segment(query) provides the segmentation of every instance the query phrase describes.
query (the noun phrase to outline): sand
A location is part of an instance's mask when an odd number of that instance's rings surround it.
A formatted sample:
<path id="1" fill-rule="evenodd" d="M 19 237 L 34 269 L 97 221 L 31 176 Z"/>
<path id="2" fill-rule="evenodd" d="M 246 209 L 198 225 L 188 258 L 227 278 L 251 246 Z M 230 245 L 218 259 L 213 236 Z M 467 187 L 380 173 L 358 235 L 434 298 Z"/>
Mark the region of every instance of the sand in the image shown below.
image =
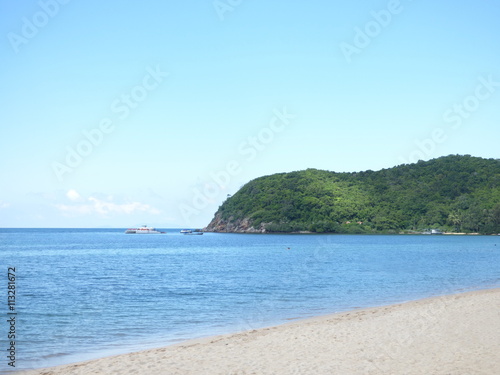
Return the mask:
<path id="1" fill-rule="evenodd" d="M 62 375 L 94 374 L 195 375 L 222 375 L 277 374 L 290 375 L 309 374 L 314 375 L 389 374 L 445 374 L 449 375 L 500 374 L 500 288 L 433 298 L 394 305 L 365 309 L 304 320 L 273 327 L 191 341 L 167 347 L 21 373 L 25 374 Z"/>

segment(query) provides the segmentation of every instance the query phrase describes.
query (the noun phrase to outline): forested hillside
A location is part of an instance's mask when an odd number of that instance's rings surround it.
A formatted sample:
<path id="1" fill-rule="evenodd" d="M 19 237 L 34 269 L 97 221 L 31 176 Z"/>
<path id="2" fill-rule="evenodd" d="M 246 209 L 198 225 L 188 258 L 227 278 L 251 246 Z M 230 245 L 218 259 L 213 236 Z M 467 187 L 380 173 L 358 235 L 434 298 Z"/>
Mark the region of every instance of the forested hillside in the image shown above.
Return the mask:
<path id="1" fill-rule="evenodd" d="M 343 233 L 364 233 L 421 231 L 432 228 L 456 232 L 500 233 L 500 161 L 496 159 L 486 159 L 468 156 L 452 155 L 436 159 L 375 171 L 340 173 L 311 169 L 296 172 L 276 174 L 255 179 L 242 187 L 237 193 L 222 204 L 206 230 L 228 232 L 297 232 L 301 231 Z"/>

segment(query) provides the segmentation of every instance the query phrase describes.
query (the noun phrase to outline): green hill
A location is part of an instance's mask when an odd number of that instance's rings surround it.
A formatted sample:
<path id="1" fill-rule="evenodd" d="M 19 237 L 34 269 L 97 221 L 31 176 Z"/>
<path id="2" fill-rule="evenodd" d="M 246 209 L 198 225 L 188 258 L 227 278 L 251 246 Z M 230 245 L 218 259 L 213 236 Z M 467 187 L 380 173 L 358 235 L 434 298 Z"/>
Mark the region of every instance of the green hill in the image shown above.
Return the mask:
<path id="1" fill-rule="evenodd" d="M 313 169 L 288 173 L 282 173 L 258 178 L 249 182 L 220 206 L 213 219 L 205 230 L 217 232 L 297 232 L 304 231 L 320 233 L 368 233 L 412 231 L 420 231 L 431 228 L 459 232 L 500 233 L 500 160 L 456 155 L 380 170 L 349 173 L 338 173 Z"/>

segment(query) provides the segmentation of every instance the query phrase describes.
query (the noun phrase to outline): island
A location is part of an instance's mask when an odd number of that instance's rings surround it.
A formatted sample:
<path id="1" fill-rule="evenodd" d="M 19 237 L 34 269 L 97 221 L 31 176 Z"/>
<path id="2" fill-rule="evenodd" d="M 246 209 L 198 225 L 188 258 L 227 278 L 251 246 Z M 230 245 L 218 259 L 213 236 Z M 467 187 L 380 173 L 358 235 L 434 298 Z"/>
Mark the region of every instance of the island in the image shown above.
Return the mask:
<path id="1" fill-rule="evenodd" d="M 254 233 L 328 233 L 351 234 L 400 233 L 465 233 L 500 234 L 500 160 L 475 157 L 468 155 L 450 155 L 426 161 L 422 161 L 412 164 L 405 164 L 382 170 L 342 173 L 313 169 L 264 176 L 250 181 L 221 205 L 204 231 L 211 232 Z"/>

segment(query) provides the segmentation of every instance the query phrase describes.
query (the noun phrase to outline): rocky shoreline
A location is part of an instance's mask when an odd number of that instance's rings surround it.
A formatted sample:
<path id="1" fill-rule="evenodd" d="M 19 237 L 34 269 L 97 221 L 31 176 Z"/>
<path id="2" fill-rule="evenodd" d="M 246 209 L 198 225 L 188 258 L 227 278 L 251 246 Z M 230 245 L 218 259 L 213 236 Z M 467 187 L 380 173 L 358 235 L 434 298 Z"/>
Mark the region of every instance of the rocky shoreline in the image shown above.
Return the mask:
<path id="1" fill-rule="evenodd" d="M 266 226 L 272 223 L 261 223 L 257 228 L 252 225 L 249 218 L 239 219 L 235 220 L 232 216 L 227 220 L 222 219 L 221 214 L 217 214 L 206 227 L 202 229 L 202 232 L 223 233 L 255 234 L 274 233 L 301 234 L 314 234 L 314 232 L 308 231 L 278 232 L 274 232 L 266 230 Z M 443 232 L 435 230 L 423 231 L 417 231 L 405 230 L 407 231 L 379 232 L 375 232 L 370 234 L 395 234 L 418 235 L 480 235 L 479 233 L 473 232 L 469 233 L 461 232 Z M 500 234 L 493 234 L 496 235 L 500 235 Z"/>
<path id="2" fill-rule="evenodd" d="M 250 218 L 239 219 L 233 221 L 231 216 L 227 221 L 223 220 L 220 214 L 216 214 L 216 215 L 208 225 L 208 226 L 203 229 L 203 232 L 230 233 L 266 233 L 265 224 L 266 223 L 262 223 L 258 228 L 254 228 L 250 223 Z"/>

